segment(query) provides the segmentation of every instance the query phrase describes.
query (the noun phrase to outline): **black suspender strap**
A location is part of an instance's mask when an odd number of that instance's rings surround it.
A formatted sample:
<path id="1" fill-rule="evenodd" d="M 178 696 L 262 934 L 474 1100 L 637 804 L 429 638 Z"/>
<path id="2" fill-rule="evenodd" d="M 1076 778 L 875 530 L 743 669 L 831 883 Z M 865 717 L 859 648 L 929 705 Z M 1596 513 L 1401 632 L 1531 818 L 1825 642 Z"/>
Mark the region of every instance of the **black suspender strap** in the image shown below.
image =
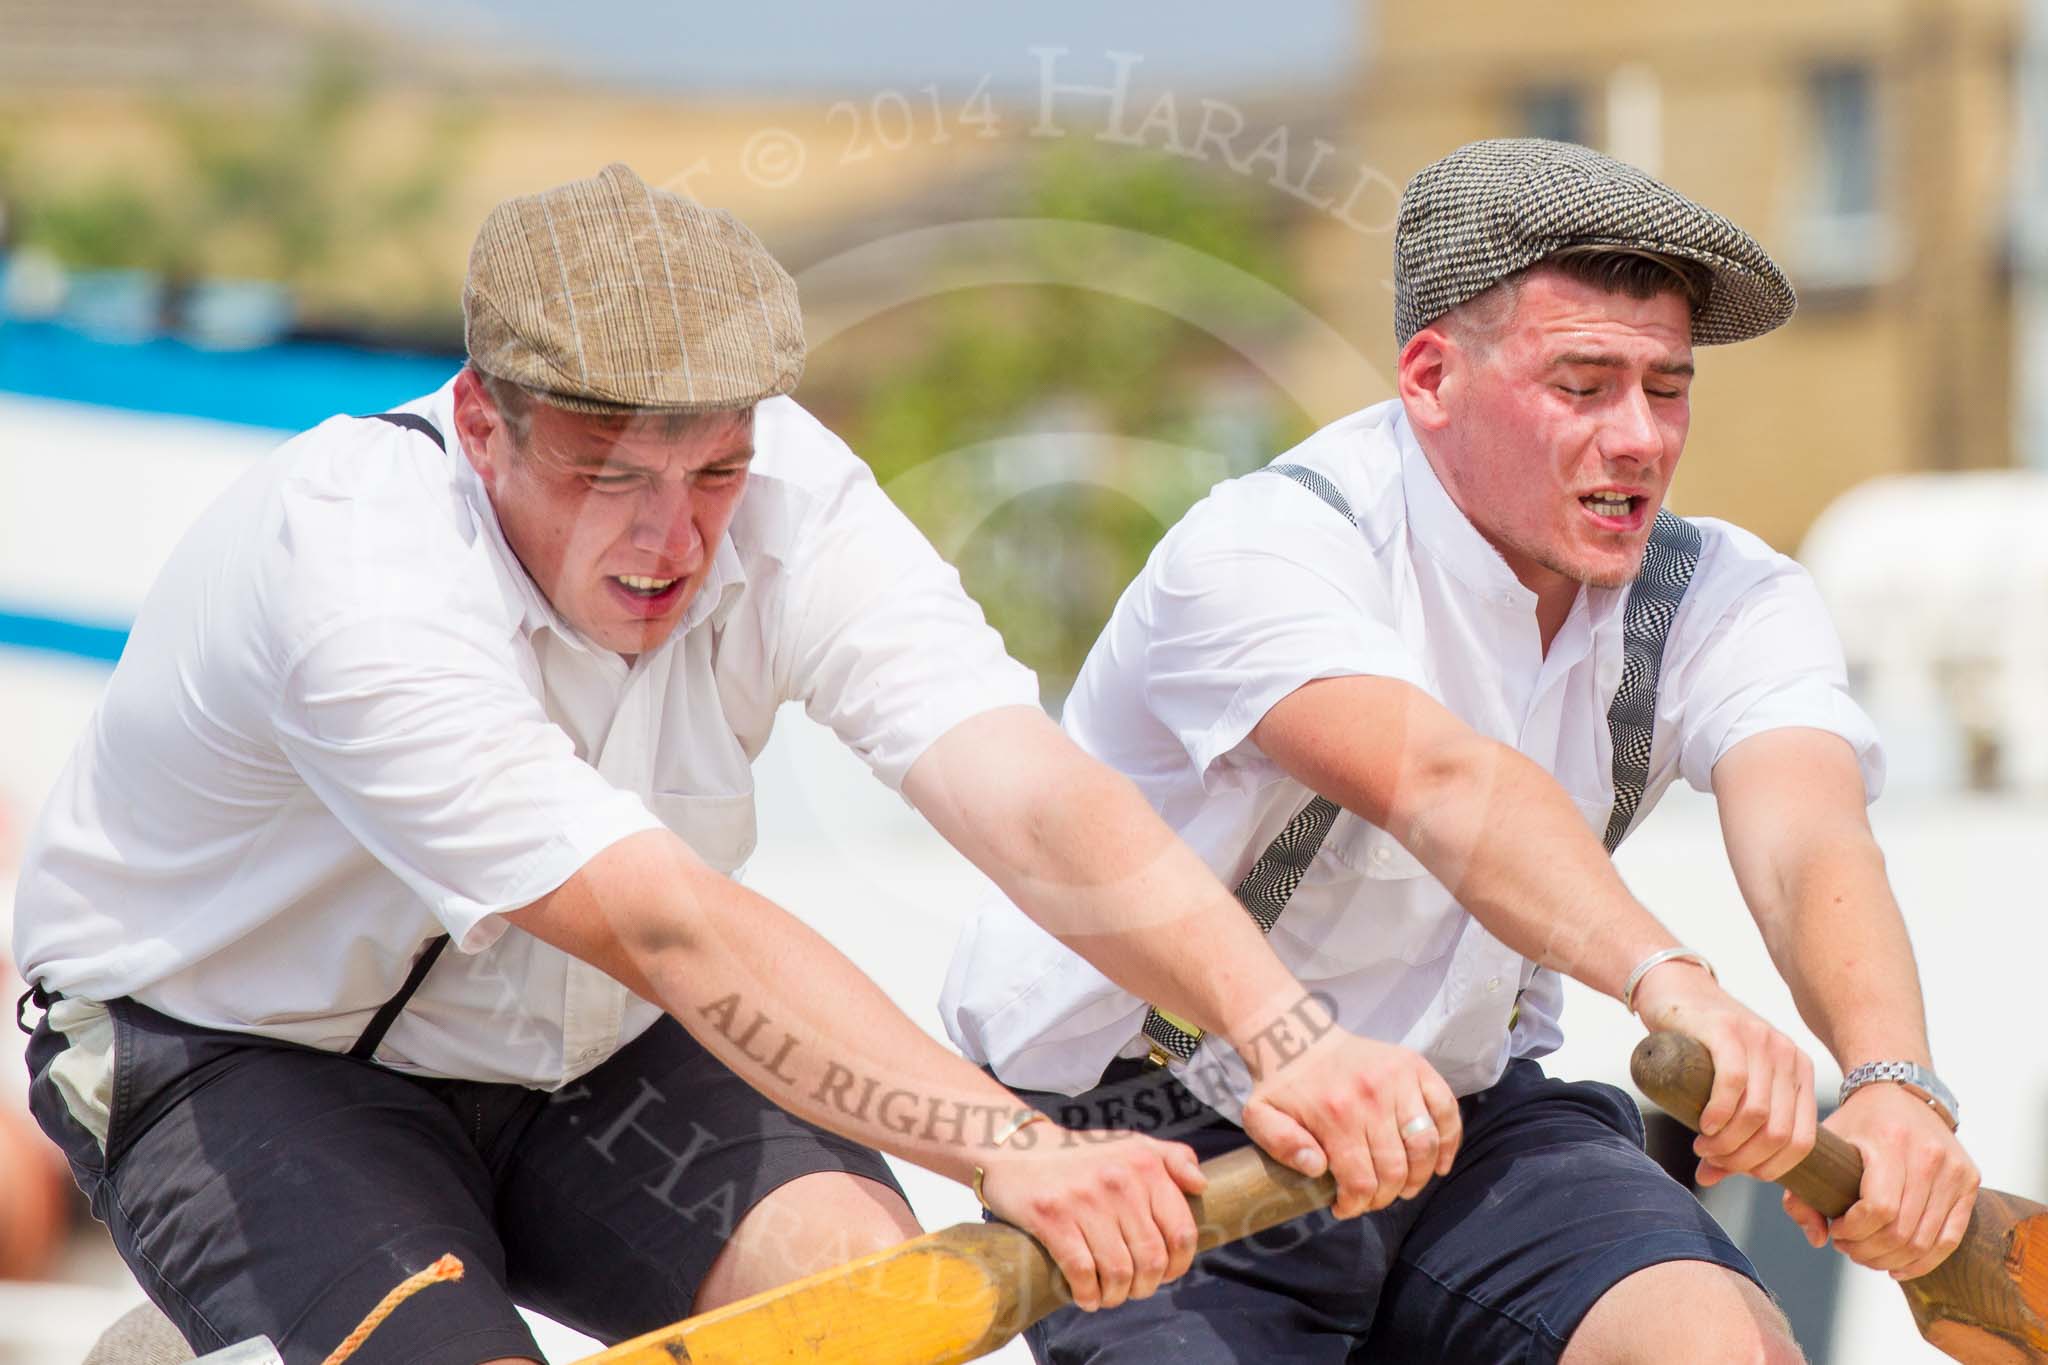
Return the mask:
<path id="1" fill-rule="evenodd" d="M 436 960 L 448 945 L 449 935 L 443 934 L 430 942 L 420 953 L 400 989 L 379 1008 L 362 1034 L 348 1052 L 349 1057 L 366 1060 L 372 1057 L 400 1013 L 419 988 Z M 427 419 L 416 414 L 400 412 L 369 414 L 364 420 L 381 420 L 426 436 L 445 452 L 446 444 L 442 433 Z"/>
<path id="2" fill-rule="evenodd" d="M 381 420 L 426 436 L 445 452 L 447 443 L 438 428 L 425 418 L 416 414 L 400 412 L 386 412 L 368 415 L 362 420 Z"/>
<path id="3" fill-rule="evenodd" d="M 31 1036 L 37 1031 L 26 1020 L 26 1010 L 32 1004 L 40 1011 L 46 1013 L 57 996 L 45 990 L 40 983 L 30 983 L 27 990 L 17 999 L 16 1020 L 18 1031 Z"/>
<path id="4" fill-rule="evenodd" d="M 1690 584 L 1703 541 L 1695 526 L 1667 510 L 1658 511 L 1644 558 L 1625 605 L 1622 679 L 1608 713 L 1613 752 L 1614 802 L 1603 842 L 1610 854 L 1632 826 L 1647 785 L 1656 710 L 1656 692 L 1668 633 Z M 1292 818 L 1239 882 L 1234 894 L 1263 931 L 1269 933 L 1331 829 L 1341 808 L 1319 794 Z M 1141 1029 L 1151 1045 L 1149 1061 L 1162 1066 L 1172 1058 L 1190 1061 L 1202 1041 L 1202 1029 L 1150 1006 Z M 1299 465 L 1272 464 L 1263 471 L 1281 474 L 1306 488 L 1356 526 L 1356 517 L 1338 489 L 1325 476 Z"/>
<path id="5" fill-rule="evenodd" d="M 448 945 L 451 936 L 442 934 L 427 944 L 418 956 L 401 988 L 379 1008 L 360 1037 L 347 1053 L 351 1058 L 370 1060 L 398 1016 L 423 982 L 434 963 Z"/>

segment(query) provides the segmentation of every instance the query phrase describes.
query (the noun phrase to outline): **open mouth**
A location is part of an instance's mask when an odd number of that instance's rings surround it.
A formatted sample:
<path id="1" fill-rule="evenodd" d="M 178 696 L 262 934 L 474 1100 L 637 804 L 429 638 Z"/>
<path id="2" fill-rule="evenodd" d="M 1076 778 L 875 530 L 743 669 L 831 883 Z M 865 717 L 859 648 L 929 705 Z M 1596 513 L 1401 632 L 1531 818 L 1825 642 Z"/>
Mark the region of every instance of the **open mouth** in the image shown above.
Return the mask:
<path id="1" fill-rule="evenodd" d="M 637 615 L 657 615 L 669 607 L 680 592 L 684 581 L 683 577 L 656 577 L 636 575 L 614 575 L 607 580 L 614 590 Z"/>
<path id="2" fill-rule="evenodd" d="M 1609 530 L 1633 530 L 1640 526 L 1647 509 L 1649 500 L 1646 496 L 1604 491 L 1580 497 L 1580 503 L 1598 523 Z"/>

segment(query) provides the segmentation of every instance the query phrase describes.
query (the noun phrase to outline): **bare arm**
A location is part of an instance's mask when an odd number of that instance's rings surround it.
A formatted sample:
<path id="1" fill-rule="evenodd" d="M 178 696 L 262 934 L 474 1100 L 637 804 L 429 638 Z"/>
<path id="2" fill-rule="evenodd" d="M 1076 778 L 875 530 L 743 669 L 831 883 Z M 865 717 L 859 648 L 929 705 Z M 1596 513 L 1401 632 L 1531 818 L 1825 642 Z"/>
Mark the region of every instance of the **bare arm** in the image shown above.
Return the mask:
<path id="1" fill-rule="evenodd" d="M 730 1069 L 782 1106 L 820 1125 L 966 1183 L 977 1163 L 989 1171 L 984 1189 L 999 1212 L 1038 1236 L 1061 1264 L 1083 1305 L 1113 1304 L 1185 1269 L 1192 1254 L 1194 1226 L 1178 1190 L 1198 1191 L 1202 1180 L 1190 1149 L 1131 1134 L 1083 1143 L 1059 1138 L 1046 1124 L 1023 1130 L 1006 1146 L 993 1140 L 1024 1109 L 1011 1093 L 918 1029 L 852 963 L 786 911 L 707 867 L 673 834 L 652 830 L 623 839 L 595 857 L 551 895 L 506 916 L 513 925 L 599 968 L 671 1014 Z"/>
<path id="2" fill-rule="evenodd" d="M 1344 1032 L 1307 996 L 1239 903 L 1154 813 L 1131 782 L 1085 754 L 1037 708 L 1011 707 L 987 712 L 953 728 L 921 757 L 904 784 L 905 794 L 945 837 L 981 868 L 1034 920 L 1130 991 L 1228 1040 L 1258 1081 L 1243 1116 L 1248 1133 L 1279 1160 L 1314 1175 L 1327 1166 L 1339 1181 L 1339 1216 L 1376 1208 L 1419 1191 L 1431 1174 L 1448 1170 L 1462 1133 L 1451 1091 L 1418 1054 Z M 1434 1132 L 1402 1139 L 1400 1123 L 1422 1116 L 1434 1119 Z"/>
<path id="3" fill-rule="evenodd" d="M 1153 812 L 1129 780 L 1086 755 L 1037 708 L 1011 707 L 978 715 L 942 737 L 911 769 L 904 793 L 925 817 L 1032 918 L 1127 989 L 1225 1038 L 1252 1060 L 1259 1032 L 1300 1003 L 1304 991 L 1265 942 L 1255 923 L 1199 859 Z"/>
<path id="4" fill-rule="evenodd" d="M 1802 1016 L 1846 1070 L 1865 1060 L 1912 1060 L 1931 1067 L 1917 970 L 1907 932 L 1885 875 L 1883 857 L 1866 818 L 1862 778 L 1853 753 L 1842 739 L 1819 730 L 1783 729 L 1754 736 L 1731 749 L 1711 774 L 1725 840 L 1738 884 Z"/>
<path id="5" fill-rule="evenodd" d="M 1712 773 L 1725 841 L 1740 888 L 1801 1014 L 1846 1072 L 1865 1061 L 1910 1060 L 1931 1067 L 1920 987 L 1910 942 L 1866 816 L 1862 778 L 1852 749 L 1836 735 L 1809 729 L 1780 729 L 1746 738 L 1721 758 Z M 1978 1172 L 1945 1126 L 1921 1100 L 1891 1084 L 1860 1088 L 1829 1123 L 1864 1153 L 1866 1172 L 1862 1201 L 1834 1224 L 1837 1244 L 1860 1263 L 1910 1276 L 1932 1269 L 1961 1240 L 1974 1200 Z M 1811 1209 L 1787 1204 L 1815 1240 L 1826 1226 Z"/>
<path id="6" fill-rule="evenodd" d="M 600 968 L 644 998 L 665 1008 L 726 1065 L 786 1108 L 814 1122 L 964 1182 L 978 1160 L 972 1140 L 994 1113 L 998 1128 L 1020 1109 L 1014 1097 L 916 1028 L 871 981 L 818 935 L 779 907 L 707 867 L 675 836 L 657 831 L 633 836 L 605 850 L 554 893 L 508 916 L 510 923 Z M 886 1127 L 857 1104 L 859 1092 L 871 1078 L 879 1092 L 895 1089 L 915 1097 L 915 1122 Z M 758 1013 L 765 1019 L 745 1047 L 739 1042 Z M 949 1122 L 957 1111 L 975 1115 L 963 1129 Z M 927 1101 L 942 1121 L 925 1124 Z"/>
<path id="7" fill-rule="evenodd" d="M 1526 757 L 1477 733 L 1420 689 L 1392 679 L 1353 676 L 1308 682 L 1273 707 L 1252 733 L 1260 749 L 1297 780 L 1393 834 L 1490 932 L 1515 951 L 1617 998 L 1633 966 L 1677 940 L 1627 890 L 1586 821 L 1552 777 Z M 1703 970 L 1676 960 L 1652 969 L 1637 987 L 1634 1005 L 1648 1028 L 1687 1030 L 1707 1045 L 1716 1063 L 1716 1082 L 1702 1121 L 1701 1155 L 1728 1169 L 1775 1177 L 1810 1150 L 1814 1121 L 1810 1063 L 1787 1038 L 1728 996 Z"/>

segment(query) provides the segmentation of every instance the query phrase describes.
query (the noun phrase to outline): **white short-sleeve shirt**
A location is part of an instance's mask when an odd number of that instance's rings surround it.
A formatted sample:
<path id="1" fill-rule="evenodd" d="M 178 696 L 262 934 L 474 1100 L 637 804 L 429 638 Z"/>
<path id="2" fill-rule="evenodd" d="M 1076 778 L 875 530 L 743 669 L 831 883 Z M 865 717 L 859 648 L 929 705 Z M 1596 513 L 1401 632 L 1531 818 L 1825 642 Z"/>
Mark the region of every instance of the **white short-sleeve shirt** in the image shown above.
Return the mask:
<path id="1" fill-rule="evenodd" d="M 659 1013 L 599 971 L 507 925 L 503 915 L 555 890 L 596 853 L 629 834 L 666 825 L 716 869 L 736 873 L 755 844 L 751 767 L 784 700 L 800 700 L 894 788 L 931 742 L 969 715 L 1037 701 L 1036 679 L 1011 659 L 957 578 L 844 444 L 787 397 L 758 405 L 749 484 L 705 582 L 673 637 L 633 663 L 585 641 L 557 615 L 513 555 L 454 431 L 452 384 L 406 408 L 432 421 L 450 447 L 385 421 L 338 417 L 291 441 L 239 480 L 180 543 L 141 609 L 125 653 L 32 834 L 18 886 L 14 951 L 25 976 L 69 997 L 133 999 L 193 1023 L 346 1051 L 434 936 L 454 939 L 379 1048 L 380 1062 L 420 1074 L 555 1087 L 590 1069 L 649 1026 Z"/>
<path id="2" fill-rule="evenodd" d="M 1348 674 L 1390 677 L 1418 686 L 1482 734 L 1520 751 L 1554 775 L 1597 833 L 1606 827 L 1614 792 L 1607 711 L 1622 674 L 1624 589 L 1584 589 L 1546 655 L 1540 645 L 1532 594 L 1455 506 L 1416 443 L 1398 401 L 1345 417 L 1281 458 L 1328 478 L 1356 514 L 1358 527 L 1295 480 L 1265 471 L 1219 485 L 1162 539 L 1094 646 L 1067 704 L 1063 724 L 1084 749 L 1126 774 L 1227 885 L 1234 885 L 1313 794 L 1278 769 L 1248 737 L 1273 704 L 1311 680 Z M 1512 1057 L 1542 1055 L 1560 1042 L 1561 982 L 1500 944 L 1388 832 L 1342 812 L 1269 936 L 1275 951 L 1304 984 L 1333 997 L 1346 1027 L 1421 1050 L 1460 1094 L 1490 1086 Z M 1778 726 L 1810 726 L 1841 735 L 1856 749 L 1871 797 L 1882 781 L 1882 762 L 1871 725 L 1847 694 L 1842 652 L 1806 573 L 1750 534 L 1703 518 L 1701 560 L 1667 640 L 1644 813 L 1677 776 L 1706 791 L 1715 761 L 1741 739 Z M 942 1008 L 956 1044 L 1014 1086 L 1075 1093 L 1093 1084 L 1112 1057 L 1138 1055 L 1145 1006 L 1005 903 L 993 901 L 971 921 L 955 957 Z M 1234 1116 L 1250 1084 L 1229 1046 L 1211 1038 L 1180 1074 L 1205 1101 Z M 1142 911 L 1172 932 L 1171 907 Z"/>

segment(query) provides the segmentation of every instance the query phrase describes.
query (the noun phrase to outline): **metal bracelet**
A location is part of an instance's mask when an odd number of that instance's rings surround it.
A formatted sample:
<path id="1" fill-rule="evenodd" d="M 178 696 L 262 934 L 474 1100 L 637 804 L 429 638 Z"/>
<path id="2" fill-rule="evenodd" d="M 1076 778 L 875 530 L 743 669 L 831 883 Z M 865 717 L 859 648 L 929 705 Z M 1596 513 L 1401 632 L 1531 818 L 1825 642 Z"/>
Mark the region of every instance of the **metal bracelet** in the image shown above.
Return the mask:
<path id="1" fill-rule="evenodd" d="M 1653 953 L 1637 964 L 1627 977 L 1621 992 L 1621 1001 L 1631 1014 L 1635 1013 L 1633 997 L 1643 978 L 1654 968 L 1667 962 L 1679 960 L 1689 961 L 1706 970 L 1710 977 L 1718 981 L 1717 974 L 1709 961 L 1697 951 L 1682 947 L 1672 947 Z"/>
<path id="2" fill-rule="evenodd" d="M 999 1148 L 1005 1145 L 1023 1129 L 1035 1123 L 1051 1121 L 1049 1116 L 1040 1111 L 1027 1111 L 1015 1119 L 991 1139 L 989 1146 Z M 985 1197 L 983 1187 L 986 1176 L 986 1169 L 977 1163 L 972 1169 L 971 1188 L 978 1202 L 984 1210 L 994 1212 Z"/>

